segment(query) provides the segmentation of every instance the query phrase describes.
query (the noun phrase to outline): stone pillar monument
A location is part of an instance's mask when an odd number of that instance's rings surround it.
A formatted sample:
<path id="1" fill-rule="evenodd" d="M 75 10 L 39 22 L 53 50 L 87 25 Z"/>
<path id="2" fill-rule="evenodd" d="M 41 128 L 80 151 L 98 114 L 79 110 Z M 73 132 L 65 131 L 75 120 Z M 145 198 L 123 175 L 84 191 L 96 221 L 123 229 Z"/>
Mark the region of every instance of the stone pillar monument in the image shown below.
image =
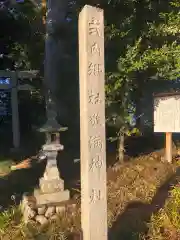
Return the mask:
<path id="1" fill-rule="evenodd" d="M 83 237 L 84 240 L 107 240 L 107 211 L 106 176 L 106 150 L 105 127 L 105 100 L 104 77 L 104 25 L 103 10 L 98 8 L 93 7 L 86 5 L 82 10 L 79 16 L 79 67 L 80 77 L 80 121 L 81 143 L 81 218 Z"/>

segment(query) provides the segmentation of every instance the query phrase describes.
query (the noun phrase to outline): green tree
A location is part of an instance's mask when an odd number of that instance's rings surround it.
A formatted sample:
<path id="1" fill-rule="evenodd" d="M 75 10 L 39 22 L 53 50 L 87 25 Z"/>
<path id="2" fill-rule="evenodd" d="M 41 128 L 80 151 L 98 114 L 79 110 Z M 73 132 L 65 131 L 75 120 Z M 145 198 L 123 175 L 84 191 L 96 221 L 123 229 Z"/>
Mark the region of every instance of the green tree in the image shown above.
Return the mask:
<path id="1" fill-rule="evenodd" d="M 42 21 L 41 10 L 36 8 L 30 1 L 25 1 L 24 3 L 14 4 L 15 5 L 10 4 L 6 7 L 0 10 L 0 23 L 1 21 L 0 30 L 0 36 L 1 34 L 0 40 L 1 48 L 0 52 L 3 54 L 13 62 L 14 68 L 19 69 L 30 69 L 34 68 L 39 69 L 43 63 L 44 47 L 44 30 L 42 25 Z M 5 60 L 2 57 L 1 61 Z M 12 66 L 8 67 L 6 68 L 12 68 Z M 1 69 L 4 67 L 2 65 Z"/>
<path id="2" fill-rule="evenodd" d="M 164 1 L 137 1 L 122 1 L 116 2 L 115 6 L 120 10 L 121 3 L 125 4 L 130 11 L 126 11 L 123 9 L 124 14 L 127 13 L 125 18 L 123 14 L 124 21 L 120 18 L 122 22 L 117 24 L 117 21 L 109 26 L 108 23 L 106 28 L 108 35 L 109 44 L 117 51 L 116 44 L 123 46 L 123 49 L 119 46 L 119 56 L 117 60 L 115 55 L 108 61 L 112 61 L 113 57 L 117 62 L 117 68 L 115 71 L 112 67 L 107 75 L 107 83 L 106 87 L 107 99 L 107 107 L 109 110 L 108 119 L 112 124 L 112 118 L 117 129 L 116 133 L 119 140 L 119 159 L 123 160 L 122 153 L 123 149 L 122 145 L 124 140 L 122 136 L 128 132 L 129 134 L 129 123 L 131 119 L 129 113 L 132 113 L 129 109 L 133 110 L 137 117 L 141 114 L 139 110 L 139 104 L 142 94 L 144 85 L 150 80 L 169 79 L 173 80 L 178 78 L 180 75 L 180 64 L 179 57 L 180 49 L 179 45 L 180 29 L 179 24 L 180 22 L 179 1 L 174 1 L 165 3 Z M 121 16 L 121 11 L 119 11 L 119 16 Z"/>
<path id="3" fill-rule="evenodd" d="M 106 76 L 106 96 L 107 122 L 108 130 L 111 126 L 115 129 L 111 133 L 111 140 L 118 140 L 118 156 L 121 161 L 123 160 L 124 138 L 128 135 L 139 133 L 139 120 L 141 115 L 140 102 L 145 84 L 150 80 L 169 79 L 176 79 L 179 75 L 179 37 L 180 27 L 179 0 L 165 1 L 161 0 L 157 1 L 145 0 L 146 1 L 136 0 L 97 0 L 99 1 L 90 0 L 86 1 L 82 0 L 77 0 L 73 2 L 73 14 L 78 15 L 81 8 L 86 4 L 88 4 L 103 8 L 105 15 L 105 44 Z M 136 127 L 132 123 L 132 116 L 136 116 Z"/>

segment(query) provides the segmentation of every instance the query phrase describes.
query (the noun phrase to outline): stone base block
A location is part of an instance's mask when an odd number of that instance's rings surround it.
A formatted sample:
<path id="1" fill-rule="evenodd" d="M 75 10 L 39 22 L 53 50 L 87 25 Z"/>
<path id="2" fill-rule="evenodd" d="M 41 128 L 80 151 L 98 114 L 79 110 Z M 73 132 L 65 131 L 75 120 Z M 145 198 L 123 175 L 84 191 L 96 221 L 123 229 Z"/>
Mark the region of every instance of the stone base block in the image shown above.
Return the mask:
<path id="1" fill-rule="evenodd" d="M 43 178 L 41 178 L 39 183 L 41 191 L 43 192 L 41 193 L 52 193 L 62 191 L 64 190 L 64 181 L 61 179 L 57 179 L 47 180 Z"/>
<path id="2" fill-rule="evenodd" d="M 69 196 L 69 191 L 65 190 L 67 191 L 59 192 L 56 194 L 40 194 L 40 192 L 36 191 L 36 196 L 32 195 L 28 195 L 28 194 L 24 195 L 21 204 L 21 209 L 23 214 L 23 218 L 26 225 L 27 223 L 34 221 L 32 222 L 38 223 L 42 225 L 46 224 L 50 220 L 57 220 L 60 215 L 62 216 L 66 211 L 71 214 L 72 214 L 72 217 L 76 212 L 76 203 L 74 203 L 70 201 L 65 201 L 65 200 L 67 200 Z M 53 198 L 50 198 L 51 195 L 53 195 Z M 49 204 L 49 201 L 54 201 L 52 202 Z M 39 207 L 37 203 L 41 203 L 39 205 Z M 48 204 L 42 204 L 44 203 L 48 203 Z M 63 200 L 66 202 L 60 202 L 63 201 Z M 57 202 L 57 204 L 54 203 Z"/>
<path id="3" fill-rule="evenodd" d="M 39 207 L 45 205 L 57 205 L 62 202 L 67 201 L 70 199 L 70 194 L 69 190 L 65 190 L 63 191 L 52 193 L 49 194 L 49 193 L 44 194 L 39 192 L 38 194 L 37 190 L 34 194 L 34 195 L 36 199 L 36 205 Z"/>

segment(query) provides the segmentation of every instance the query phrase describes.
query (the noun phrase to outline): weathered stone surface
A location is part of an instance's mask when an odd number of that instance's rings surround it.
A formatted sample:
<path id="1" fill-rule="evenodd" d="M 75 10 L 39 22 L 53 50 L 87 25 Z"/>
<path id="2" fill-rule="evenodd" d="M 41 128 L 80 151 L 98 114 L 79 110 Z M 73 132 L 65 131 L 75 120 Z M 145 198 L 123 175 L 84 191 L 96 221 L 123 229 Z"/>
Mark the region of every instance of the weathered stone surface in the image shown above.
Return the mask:
<path id="1" fill-rule="evenodd" d="M 39 207 L 43 205 L 50 205 L 54 204 L 52 205 L 59 204 L 61 202 L 69 200 L 70 196 L 70 194 L 68 190 L 63 191 L 49 194 L 37 194 L 37 190 L 36 193 L 37 206 Z"/>
<path id="2" fill-rule="evenodd" d="M 76 207 L 76 203 L 74 203 L 70 205 L 71 210 L 72 209 L 75 209 Z"/>
<path id="3" fill-rule="evenodd" d="M 36 197 L 35 199 L 34 195 L 30 194 L 28 195 L 27 193 L 25 196 L 24 194 L 24 199 L 28 200 L 26 201 L 36 202 Z"/>
<path id="4" fill-rule="evenodd" d="M 22 202 L 22 204 L 29 205 L 35 205 L 36 203 L 36 198 L 33 196 L 31 196 L 23 195 Z"/>
<path id="5" fill-rule="evenodd" d="M 59 179 L 60 179 L 59 173 L 57 165 L 57 153 L 59 148 L 57 147 L 61 145 L 59 144 L 46 144 L 43 146 L 44 152 L 45 150 L 45 154 L 47 157 L 47 163 L 43 178 L 46 180 Z"/>
<path id="6" fill-rule="evenodd" d="M 60 215 L 66 211 L 66 207 L 62 205 L 63 206 L 57 206 L 56 209 L 56 213 Z"/>
<path id="7" fill-rule="evenodd" d="M 114 172 L 115 171 L 116 172 L 120 170 L 121 166 L 119 165 L 117 165 L 112 168 Z"/>
<path id="8" fill-rule="evenodd" d="M 59 215 L 63 214 L 66 210 L 67 205 L 60 205 L 56 206 L 56 203 L 54 206 L 50 206 L 48 207 L 45 205 L 44 204 L 36 208 L 36 210 L 32 209 L 27 203 L 29 202 L 27 201 L 26 200 L 24 206 L 23 211 L 23 215 L 25 224 L 27 224 L 33 221 L 36 223 L 44 224 L 48 222 L 50 220 L 55 221 L 58 219 Z M 71 211 L 73 207 L 74 208 L 75 205 L 71 205 Z M 60 195 L 56 195 L 57 198 Z M 59 204 L 58 202 L 57 204 Z M 36 192 L 37 194 L 37 191 Z M 38 193 L 39 195 L 39 192 Z"/>
<path id="9" fill-rule="evenodd" d="M 106 150 L 105 127 L 105 107 L 104 68 L 104 25 L 103 10 L 101 9 L 86 5 L 81 12 L 79 18 L 79 60 L 80 82 L 80 114 L 81 148 L 81 209 L 81 218 L 83 234 L 83 240 L 107 240 L 107 204 L 106 181 Z"/>
<path id="10" fill-rule="evenodd" d="M 46 218 L 49 218 L 54 215 L 56 210 L 55 206 L 51 206 L 50 208 L 49 206 L 46 212 L 45 215 Z"/>
<path id="11" fill-rule="evenodd" d="M 55 152 L 62 150 L 62 145 L 58 143 L 57 144 L 55 143 L 49 143 L 51 144 L 47 144 L 43 145 L 42 150 L 43 148 L 43 151 L 51 152 L 52 151 L 57 151 Z"/>
<path id="12" fill-rule="evenodd" d="M 68 211 L 72 212 L 76 211 L 76 204 L 74 203 L 67 206 Z"/>
<path id="13" fill-rule="evenodd" d="M 35 188 L 34 191 L 34 197 L 37 198 L 35 197 L 41 193 L 41 192 L 39 188 Z M 37 201 L 37 200 L 36 199 L 36 201 Z"/>
<path id="14" fill-rule="evenodd" d="M 49 223 L 48 222 L 47 218 L 42 215 L 37 215 L 35 221 L 36 219 L 36 222 L 40 223 L 42 225 Z"/>
<path id="15" fill-rule="evenodd" d="M 24 218 L 26 222 L 27 220 L 35 218 L 36 214 L 37 215 L 35 210 L 31 209 L 31 207 L 27 206 L 26 206 L 24 210 Z"/>
<path id="16" fill-rule="evenodd" d="M 43 178 L 41 179 L 40 180 L 40 188 L 43 193 L 53 193 L 59 191 L 63 191 L 64 189 L 64 181 L 61 179 L 55 179 L 47 180 Z"/>
<path id="17" fill-rule="evenodd" d="M 38 208 L 38 214 L 41 215 L 45 215 L 45 213 L 47 209 L 47 208 L 44 204 L 44 206 Z"/>
<path id="18" fill-rule="evenodd" d="M 60 179 L 59 172 L 57 166 L 48 166 L 47 165 L 46 170 L 44 174 L 44 178 L 45 180 Z"/>
<path id="19" fill-rule="evenodd" d="M 54 215 L 49 219 L 53 221 L 59 220 L 58 219 L 59 216 L 56 214 Z"/>
<path id="20" fill-rule="evenodd" d="M 28 213 L 29 219 L 32 219 L 37 215 L 35 211 L 31 209 L 31 211 L 29 208 Z"/>
<path id="21" fill-rule="evenodd" d="M 43 146 L 43 151 L 45 151 L 45 155 L 47 156 L 47 163 L 43 178 L 40 179 L 40 191 L 35 190 L 34 194 L 36 198 L 38 207 L 45 204 L 52 205 L 59 203 L 63 201 L 69 200 L 69 191 L 64 191 L 64 181 L 60 178 L 58 169 L 57 165 L 57 161 L 56 159 L 58 151 L 61 150 L 61 144 L 59 143 L 48 143 Z"/>
<path id="22" fill-rule="evenodd" d="M 61 202 L 69 200 L 70 196 L 70 195 L 68 190 L 64 191 L 64 181 L 60 178 L 59 173 L 57 166 L 56 155 L 57 157 L 57 151 L 59 150 L 58 146 L 61 144 L 45 144 L 42 149 L 46 152 L 47 158 L 47 163 L 45 172 L 43 178 L 40 179 L 40 188 L 35 190 L 34 193 L 35 198 L 36 196 L 36 207 L 40 207 L 44 205 L 53 206 L 58 204 Z"/>

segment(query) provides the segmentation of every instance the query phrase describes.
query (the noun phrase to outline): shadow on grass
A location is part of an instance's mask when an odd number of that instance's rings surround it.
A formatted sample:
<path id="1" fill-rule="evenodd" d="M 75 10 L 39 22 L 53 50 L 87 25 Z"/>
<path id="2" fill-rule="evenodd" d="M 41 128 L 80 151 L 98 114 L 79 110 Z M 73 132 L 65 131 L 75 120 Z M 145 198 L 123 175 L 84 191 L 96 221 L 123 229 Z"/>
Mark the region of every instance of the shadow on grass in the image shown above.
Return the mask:
<path id="1" fill-rule="evenodd" d="M 9 166 L 9 171 L 5 172 L 6 168 L 2 168 L 2 174 L 4 170 L 4 177 L 1 173 L 0 180 L 0 211 L 15 203 L 18 204 L 20 201 L 24 192 L 29 192 L 33 191 L 34 187 L 39 184 L 39 179 L 43 174 L 45 168 L 46 162 L 35 164 L 34 168 L 26 169 L 22 169 L 10 172 L 10 167 L 14 163 L 18 163 L 31 156 L 36 155 L 39 151 L 44 141 L 44 136 L 41 134 L 32 131 L 32 132 L 27 134 L 24 138 L 22 136 L 22 142 L 21 149 L 17 151 L 10 151 L 10 144 L 7 144 L 6 140 L 4 144 L 1 144 L 0 149 L 0 157 L 1 155 L 0 161 L 2 165 L 4 161 L 7 162 L 7 169 Z M 11 199 L 13 194 L 16 198 L 15 201 Z M 2 138 L 1 141 L 2 143 Z"/>
<path id="2" fill-rule="evenodd" d="M 0 189 L 1 193 L 0 198 L 0 205 L 6 206 L 9 204 L 9 200 L 5 201 L 10 198 L 11 195 L 16 194 L 21 196 L 21 194 L 23 191 L 27 192 L 36 185 L 38 184 L 39 177 L 43 174 L 43 170 L 39 167 L 36 166 L 36 168 L 28 169 L 24 169 L 10 173 L 7 177 L 0 178 Z M 60 172 L 61 177 L 65 180 L 65 188 L 68 188 L 71 192 L 72 195 L 79 193 L 80 187 L 80 161 L 74 164 L 74 159 L 80 159 L 80 153 L 79 144 L 75 144 L 73 141 L 73 144 L 67 145 L 65 143 L 65 149 L 59 153 L 59 155 L 57 159 L 58 165 Z M 24 147 L 25 151 L 18 153 L 14 153 L 8 156 L 4 156 L 4 158 L 11 159 L 16 162 L 18 162 L 30 156 L 39 151 L 40 145 L 41 147 L 44 140 L 44 137 L 42 135 L 34 134 L 36 135 L 28 135 L 26 142 L 24 139 L 24 144 L 29 147 Z M 116 143 L 112 143 L 107 141 L 107 168 L 114 165 L 117 160 L 116 157 Z M 136 138 L 133 142 L 138 142 Z M 131 149 L 136 149 L 137 145 Z M 141 140 L 138 146 L 140 146 L 142 141 Z"/>
<path id="3" fill-rule="evenodd" d="M 58 166 L 60 173 L 61 177 L 64 179 L 65 183 L 65 188 L 66 188 L 70 189 L 71 193 L 72 196 L 80 191 L 80 149 L 77 147 L 70 146 L 72 147 L 66 148 L 62 151 L 59 152 L 57 159 Z M 107 159 L 106 157 L 107 168 L 114 165 L 117 161 L 116 156 L 116 148 L 117 147 L 112 144 L 108 144 L 107 149 Z M 76 161 L 73 160 L 78 160 Z"/>
<path id="4" fill-rule="evenodd" d="M 151 204 L 146 204 L 140 201 L 136 201 L 129 203 L 129 204 L 124 211 L 117 219 L 115 223 L 113 225 L 111 229 L 109 229 L 109 240 L 139 240 L 141 235 L 142 234 L 146 234 L 147 230 L 147 224 L 150 220 L 151 216 L 161 209 L 164 205 L 167 198 L 168 198 L 169 192 L 172 186 L 178 183 L 178 178 L 180 175 L 180 170 L 179 168 L 173 176 L 172 176 L 158 189 L 157 193 L 152 200 Z"/>
<path id="5" fill-rule="evenodd" d="M 43 175 L 44 169 L 45 171 L 46 162 L 43 162 L 37 165 L 37 166 L 30 169 L 23 169 L 14 171 L 9 174 L 5 176 L 0 178 L 0 204 L 1 208 L 0 210 L 2 210 L 13 204 L 19 204 L 19 203 L 22 198 L 23 193 L 28 192 L 33 192 L 34 188 L 39 185 L 39 178 Z M 12 196 L 15 196 L 15 200 L 13 200 Z"/>

